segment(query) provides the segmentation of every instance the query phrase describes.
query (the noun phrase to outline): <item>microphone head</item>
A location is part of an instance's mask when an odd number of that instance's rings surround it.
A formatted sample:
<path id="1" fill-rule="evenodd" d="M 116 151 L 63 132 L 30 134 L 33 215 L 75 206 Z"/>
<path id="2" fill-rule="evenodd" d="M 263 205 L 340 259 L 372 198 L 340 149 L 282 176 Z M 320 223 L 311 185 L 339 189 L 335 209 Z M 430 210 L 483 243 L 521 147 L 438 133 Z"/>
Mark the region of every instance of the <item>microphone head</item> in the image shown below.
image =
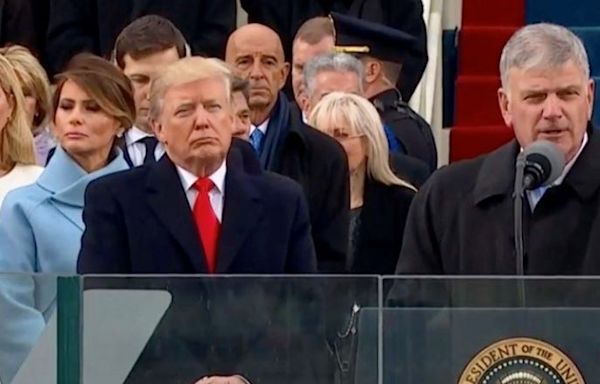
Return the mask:
<path id="1" fill-rule="evenodd" d="M 542 186 L 547 186 L 553 183 L 563 172 L 565 165 L 565 156 L 552 142 L 545 140 L 539 140 L 534 142 L 523 151 L 523 153 L 526 163 L 525 173 L 527 173 L 529 168 L 535 167 L 538 172 L 541 171 L 541 177 L 538 178 L 536 185 L 531 185 L 532 189 Z"/>

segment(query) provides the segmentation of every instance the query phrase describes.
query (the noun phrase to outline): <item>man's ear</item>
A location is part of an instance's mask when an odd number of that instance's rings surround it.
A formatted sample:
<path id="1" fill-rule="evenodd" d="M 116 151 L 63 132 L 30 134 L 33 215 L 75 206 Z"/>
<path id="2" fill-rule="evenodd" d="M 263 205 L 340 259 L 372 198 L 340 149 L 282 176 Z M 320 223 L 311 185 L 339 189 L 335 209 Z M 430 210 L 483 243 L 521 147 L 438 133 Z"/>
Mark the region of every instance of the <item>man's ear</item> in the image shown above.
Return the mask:
<path id="1" fill-rule="evenodd" d="M 284 62 L 282 66 L 281 71 L 282 81 L 280 85 L 279 90 L 283 89 L 283 88 L 285 85 L 290 72 L 290 63 L 288 62 Z"/>
<path id="2" fill-rule="evenodd" d="M 497 92 L 499 106 L 504 122 L 507 127 L 512 127 L 512 114 L 510 104 L 510 97 L 506 89 L 499 88 Z"/>
<path id="3" fill-rule="evenodd" d="M 382 69 L 381 63 L 375 60 L 367 60 L 364 64 L 365 74 L 364 78 L 365 78 L 365 83 L 370 84 L 376 81 L 379 77 L 381 73 Z"/>
<path id="4" fill-rule="evenodd" d="M 312 108 L 310 102 L 311 101 L 307 98 L 306 97 L 303 101 L 301 108 L 307 120 L 309 119 L 311 110 Z"/>
<path id="5" fill-rule="evenodd" d="M 588 80 L 587 89 L 588 94 L 587 95 L 587 101 L 589 106 L 588 119 L 589 120 L 591 120 L 593 111 L 594 101 L 595 89 L 596 85 L 593 79 Z"/>
<path id="6" fill-rule="evenodd" d="M 149 123 L 153 131 L 155 136 L 161 143 L 166 144 L 166 140 L 162 124 L 160 123 L 158 119 L 150 118 L 149 119 Z"/>

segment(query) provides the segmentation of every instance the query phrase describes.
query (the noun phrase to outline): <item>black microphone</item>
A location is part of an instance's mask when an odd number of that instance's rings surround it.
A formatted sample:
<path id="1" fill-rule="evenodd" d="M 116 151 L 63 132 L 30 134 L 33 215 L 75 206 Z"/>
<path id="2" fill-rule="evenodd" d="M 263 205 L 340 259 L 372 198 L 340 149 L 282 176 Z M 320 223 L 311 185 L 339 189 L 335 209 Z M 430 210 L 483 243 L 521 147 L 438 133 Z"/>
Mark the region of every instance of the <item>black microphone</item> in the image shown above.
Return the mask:
<path id="1" fill-rule="evenodd" d="M 529 146 L 519 155 L 524 159 L 525 165 L 523 173 L 523 190 L 532 190 L 542 186 L 547 186 L 553 183 L 563 172 L 565 165 L 565 157 L 552 142 L 544 140 L 540 140 L 534 142 Z"/>
<path id="2" fill-rule="evenodd" d="M 542 186 L 547 186 L 552 184 L 563 172 L 565 165 L 565 157 L 552 142 L 541 140 L 534 142 L 526 148 L 517 156 L 516 163 L 516 171 L 514 189 L 514 235 L 516 262 L 516 274 L 521 276 L 525 274 L 523 234 L 523 198 L 526 190 L 532 190 Z M 526 302 L 524 281 L 519 278 L 518 283 L 519 302 L 524 306 Z"/>

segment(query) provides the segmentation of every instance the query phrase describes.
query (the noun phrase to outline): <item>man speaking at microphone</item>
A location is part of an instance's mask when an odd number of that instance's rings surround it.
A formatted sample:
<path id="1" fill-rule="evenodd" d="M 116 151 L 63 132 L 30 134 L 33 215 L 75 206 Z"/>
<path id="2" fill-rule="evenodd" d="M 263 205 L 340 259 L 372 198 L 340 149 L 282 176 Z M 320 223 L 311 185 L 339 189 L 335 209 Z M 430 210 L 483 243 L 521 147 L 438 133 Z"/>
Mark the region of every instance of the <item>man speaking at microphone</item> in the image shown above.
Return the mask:
<path id="1" fill-rule="evenodd" d="M 523 200 L 523 273 L 527 275 L 587 275 L 600 273 L 600 134 L 594 133 L 590 123 L 593 103 L 594 84 L 590 77 L 587 54 L 581 40 L 564 27 L 548 24 L 532 24 L 519 29 L 504 46 L 500 61 L 501 87 L 498 92 L 499 104 L 505 124 L 514 130 L 515 140 L 484 156 L 450 165 L 437 171 L 416 195 L 409 213 L 403 246 L 397 268 L 397 274 L 446 274 L 511 275 L 517 272 L 513 217 L 516 158 L 520 152 L 538 140 L 546 140 L 554 144 L 564 158 L 565 168 L 550 185 L 526 191 Z"/>

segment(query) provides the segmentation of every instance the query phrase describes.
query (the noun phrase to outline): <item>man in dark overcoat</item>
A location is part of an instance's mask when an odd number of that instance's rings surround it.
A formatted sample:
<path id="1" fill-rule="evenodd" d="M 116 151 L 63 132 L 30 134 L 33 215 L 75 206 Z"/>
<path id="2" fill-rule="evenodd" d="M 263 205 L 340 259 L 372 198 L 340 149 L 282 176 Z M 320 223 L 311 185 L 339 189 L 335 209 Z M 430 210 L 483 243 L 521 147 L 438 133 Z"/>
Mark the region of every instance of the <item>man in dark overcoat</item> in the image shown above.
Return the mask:
<path id="1" fill-rule="evenodd" d="M 549 186 L 527 191 L 523 200 L 524 274 L 529 275 L 575 275 L 600 273 L 600 161 L 600 135 L 590 126 L 595 86 L 590 77 L 587 55 L 581 40 L 565 28 L 548 24 L 533 24 L 517 30 L 503 49 L 500 65 L 502 85 L 498 92 L 499 105 L 506 125 L 514 130 L 515 140 L 486 155 L 447 166 L 437 171 L 417 194 L 410 210 L 402 249 L 397 269 L 397 274 L 446 274 L 511 275 L 517 272 L 513 231 L 513 189 L 515 177 L 515 160 L 521 150 L 537 140 L 547 140 L 553 143 L 565 157 L 566 166 L 560 177 Z"/>
<path id="2" fill-rule="evenodd" d="M 323 133 L 303 123 L 300 112 L 281 91 L 289 72 L 289 63 L 285 62 L 280 37 L 271 29 L 261 24 L 248 24 L 239 28 L 229 37 L 226 49 L 226 60 L 240 76 L 250 82 L 249 102 L 251 126 L 248 138 L 257 152 L 261 164 L 264 169 L 290 177 L 302 186 L 308 201 L 311 221 L 311 231 L 316 250 L 319 272 L 343 273 L 348 239 L 349 213 L 349 182 L 347 158 L 343 149 L 337 141 Z"/>

